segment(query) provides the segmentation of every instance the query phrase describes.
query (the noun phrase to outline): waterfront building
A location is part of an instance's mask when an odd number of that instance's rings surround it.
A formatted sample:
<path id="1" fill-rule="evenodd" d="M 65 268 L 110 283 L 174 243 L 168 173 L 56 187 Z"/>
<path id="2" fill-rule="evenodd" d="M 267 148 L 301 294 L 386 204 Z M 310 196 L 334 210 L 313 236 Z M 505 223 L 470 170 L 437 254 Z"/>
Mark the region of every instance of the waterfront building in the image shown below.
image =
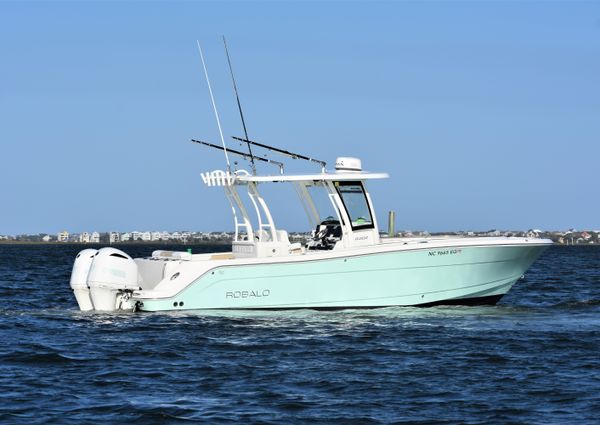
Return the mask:
<path id="1" fill-rule="evenodd" d="M 120 234 L 117 232 L 110 232 L 109 235 L 109 243 L 111 244 L 120 242 Z"/>
<path id="2" fill-rule="evenodd" d="M 82 232 L 79 236 L 79 242 L 82 243 L 90 243 L 90 234 L 87 232 Z"/>
<path id="3" fill-rule="evenodd" d="M 205 239 L 205 237 L 204 233 L 200 232 L 194 232 L 192 236 L 192 237 L 195 241 L 199 241 Z"/>
<path id="4" fill-rule="evenodd" d="M 68 242 L 69 238 L 69 234 L 66 230 L 57 234 L 57 241 L 60 242 Z"/>
<path id="5" fill-rule="evenodd" d="M 100 234 L 98 232 L 94 232 L 91 234 L 90 241 L 92 243 L 100 243 Z"/>
<path id="6" fill-rule="evenodd" d="M 299 241 L 306 239 L 306 236 L 297 232 L 295 232 L 291 234 L 290 233 L 289 238 L 290 240 Z"/>

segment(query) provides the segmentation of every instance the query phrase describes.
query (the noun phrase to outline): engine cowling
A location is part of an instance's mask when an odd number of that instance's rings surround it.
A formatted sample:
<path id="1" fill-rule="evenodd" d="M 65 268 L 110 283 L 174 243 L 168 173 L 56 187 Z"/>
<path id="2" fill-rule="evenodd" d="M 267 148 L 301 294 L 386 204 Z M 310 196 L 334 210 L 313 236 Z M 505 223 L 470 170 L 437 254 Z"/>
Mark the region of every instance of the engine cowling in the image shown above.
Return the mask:
<path id="1" fill-rule="evenodd" d="M 87 280 L 90 290 L 91 299 L 95 310 L 102 311 L 113 311 L 121 309 L 127 309 L 131 307 L 122 305 L 127 302 L 127 296 L 126 291 L 130 291 L 139 289 L 138 278 L 138 268 L 136 263 L 129 255 L 117 249 L 108 247 L 99 250 L 95 255 L 91 265 Z"/>
<path id="2" fill-rule="evenodd" d="M 95 256 L 95 254 L 99 251 L 95 249 L 84 249 L 76 257 L 73 267 L 70 281 L 70 285 L 73 291 L 80 309 L 80 310 L 85 311 L 93 310 L 94 308 L 90 295 L 90 291 L 87 283 L 89 271 Z"/>

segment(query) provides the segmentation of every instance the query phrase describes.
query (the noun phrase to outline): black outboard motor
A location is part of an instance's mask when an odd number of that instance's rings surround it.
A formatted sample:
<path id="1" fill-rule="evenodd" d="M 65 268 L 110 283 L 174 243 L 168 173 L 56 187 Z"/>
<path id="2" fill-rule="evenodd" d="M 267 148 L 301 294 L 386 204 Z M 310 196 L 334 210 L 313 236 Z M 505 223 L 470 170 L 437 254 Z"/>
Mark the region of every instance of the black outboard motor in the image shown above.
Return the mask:
<path id="1" fill-rule="evenodd" d="M 307 249 L 312 250 L 329 250 L 333 249 L 336 243 L 342 239 L 342 229 L 339 221 L 332 216 L 328 217 L 318 225 L 313 233 L 313 238 L 307 244 Z"/>

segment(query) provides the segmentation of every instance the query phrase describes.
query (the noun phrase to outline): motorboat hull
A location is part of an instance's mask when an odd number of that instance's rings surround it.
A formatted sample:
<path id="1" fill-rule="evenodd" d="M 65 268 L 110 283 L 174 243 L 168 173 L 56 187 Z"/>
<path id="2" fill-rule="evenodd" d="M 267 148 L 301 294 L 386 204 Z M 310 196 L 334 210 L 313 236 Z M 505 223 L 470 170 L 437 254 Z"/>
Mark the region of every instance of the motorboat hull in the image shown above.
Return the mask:
<path id="1" fill-rule="evenodd" d="M 430 246 L 353 255 L 348 252 L 329 258 L 307 257 L 301 261 L 289 261 L 283 260 L 250 264 L 240 264 L 230 261 L 205 270 L 173 295 L 156 297 L 154 291 L 142 291 L 132 296 L 140 311 L 156 311 L 203 309 L 288 309 L 305 308 L 322 309 L 367 308 L 394 306 L 429 306 L 443 304 L 494 304 L 509 290 L 550 244 L 544 241 L 529 243 L 512 243 L 504 245 Z"/>

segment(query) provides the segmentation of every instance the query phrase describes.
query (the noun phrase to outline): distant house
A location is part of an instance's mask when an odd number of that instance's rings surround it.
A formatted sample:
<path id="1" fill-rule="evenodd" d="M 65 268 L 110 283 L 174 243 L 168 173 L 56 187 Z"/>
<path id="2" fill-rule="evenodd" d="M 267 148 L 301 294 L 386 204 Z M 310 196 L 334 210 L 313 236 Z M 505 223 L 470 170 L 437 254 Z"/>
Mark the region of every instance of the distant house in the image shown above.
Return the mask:
<path id="1" fill-rule="evenodd" d="M 121 234 L 120 238 L 122 242 L 127 242 L 131 240 L 131 233 L 127 233 L 129 232 Z"/>
<path id="2" fill-rule="evenodd" d="M 151 233 L 151 241 L 159 241 L 161 238 L 161 232 L 156 231 Z"/>
<path id="3" fill-rule="evenodd" d="M 84 232 L 79 235 L 79 242 L 82 243 L 90 243 L 90 235 L 88 232 Z"/>
<path id="4" fill-rule="evenodd" d="M 52 237 L 50 235 L 46 235 L 42 237 L 42 239 L 44 242 L 48 242 L 52 240 Z"/>
<path id="5" fill-rule="evenodd" d="M 100 241 L 100 236 L 98 232 L 94 232 L 91 234 L 90 241 L 92 243 L 99 243 Z"/>
<path id="6" fill-rule="evenodd" d="M 289 235 L 289 237 L 290 240 L 294 240 L 297 241 L 305 239 L 305 236 L 296 232 L 293 233 Z"/>
<path id="7" fill-rule="evenodd" d="M 140 236 L 141 240 L 144 241 L 151 241 L 151 233 L 149 232 L 142 232 Z"/>
<path id="8" fill-rule="evenodd" d="M 120 234 L 117 232 L 110 232 L 109 235 L 109 243 L 111 244 L 120 242 Z"/>
<path id="9" fill-rule="evenodd" d="M 60 242 L 68 242 L 69 238 L 69 234 L 67 231 L 63 231 L 57 234 L 57 241 Z"/>

